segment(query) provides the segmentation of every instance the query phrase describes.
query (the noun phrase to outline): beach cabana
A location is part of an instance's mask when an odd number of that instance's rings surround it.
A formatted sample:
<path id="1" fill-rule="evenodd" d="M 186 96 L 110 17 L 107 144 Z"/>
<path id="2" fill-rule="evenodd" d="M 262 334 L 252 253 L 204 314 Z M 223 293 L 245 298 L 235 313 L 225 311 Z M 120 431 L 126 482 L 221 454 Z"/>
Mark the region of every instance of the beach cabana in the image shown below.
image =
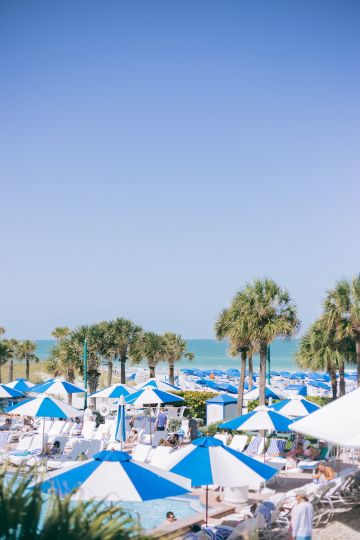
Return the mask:
<path id="1" fill-rule="evenodd" d="M 53 491 L 61 497 L 68 495 L 74 491 L 72 499 L 76 500 L 89 499 L 111 501 L 145 501 L 169 497 L 181 496 L 191 491 L 191 484 L 188 479 L 144 463 L 135 462 L 129 454 L 121 451 L 103 451 L 94 455 L 94 458 L 84 462 L 80 462 L 74 466 L 68 467 L 63 471 L 51 473 L 40 485 L 42 492 L 47 493 Z"/>
<path id="2" fill-rule="evenodd" d="M 213 437 L 204 437 L 195 440 L 189 445 L 168 455 L 164 464 L 164 468 L 174 473 L 190 478 L 192 487 L 201 486 L 206 486 L 206 524 L 208 519 L 208 486 L 215 484 L 225 488 L 228 487 L 235 487 L 246 486 L 259 483 L 271 479 L 277 472 L 277 470 L 269 466 L 224 445 L 223 442 Z"/>
<path id="3" fill-rule="evenodd" d="M 282 414 L 286 416 L 293 417 L 303 417 L 319 409 L 321 407 L 305 399 L 300 396 L 294 396 L 294 397 L 277 402 L 268 407 L 269 410 L 273 410 Z"/>
<path id="4" fill-rule="evenodd" d="M 215 422 L 230 420 L 236 416 L 237 401 L 238 400 L 226 394 L 218 394 L 218 395 L 206 401 L 206 424 L 208 425 Z"/>
<path id="5" fill-rule="evenodd" d="M 290 427 L 294 431 L 344 447 L 360 447 L 360 416 L 360 387 L 335 400 L 326 405 L 305 417 L 292 423 Z"/>

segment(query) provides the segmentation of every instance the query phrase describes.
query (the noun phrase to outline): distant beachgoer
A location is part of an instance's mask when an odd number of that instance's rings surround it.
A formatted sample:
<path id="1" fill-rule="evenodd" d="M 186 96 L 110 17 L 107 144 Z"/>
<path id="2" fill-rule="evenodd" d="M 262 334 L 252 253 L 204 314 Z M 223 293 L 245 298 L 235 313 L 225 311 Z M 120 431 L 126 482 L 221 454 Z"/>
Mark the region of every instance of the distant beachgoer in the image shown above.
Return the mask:
<path id="1" fill-rule="evenodd" d="M 329 482 L 333 480 L 335 475 L 334 471 L 331 466 L 330 466 L 323 462 L 320 462 L 318 466 L 318 471 L 313 477 L 315 483 L 323 484 Z"/>
<path id="2" fill-rule="evenodd" d="M 12 423 L 10 418 L 5 418 L 5 422 L 0 426 L 0 430 L 2 431 L 6 431 L 10 430 Z"/>
<path id="3" fill-rule="evenodd" d="M 45 455 L 50 456 L 56 455 L 60 453 L 60 442 L 57 440 L 55 440 L 54 443 L 50 443 L 46 445 L 45 454 Z"/>
<path id="4" fill-rule="evenodd" d="M 30 419 L 26 417 L 25 416 L 23 426 L 20 431 L 25 433 L 33 431 L 33 425 Z"/>
<path id="5" fill-rule="evenodd" d="M 188 427 L 188 431 L 191 441 L 192 441 L 198 437 L 198 424 L 196 420 L 191 416 L 189 416 Z"/>
<path id="6" fill-rule="evenodd" d="M 134 428 L 135 426 L 135 417 L 133 416 L 131 417 L 130 417 L 129 421 L 129 425 L 130 429 Z"/>
<path id="7" fill-rule="evenodd" d="M 313 518 L 313 510 L 312 506 L 308 501 L 306 494 L 303 490 L 297 493 L 296 498 L 297 504 L 293 508 L 291 514 L 291 540 L 311 540 L 312 536 Z"/>
<path id="8" fill-rule="evenodd" d="M 126 440 L 126 444 L 134 444 L 137 442 L 138 438 L 138 433 L 137 429 L 133 428 L 132 428 Z"/>
<path id="9" fill-rule="evenodd" d="M 165 431 L 167 425 L 167 421 L 168 419 L 166 414 L 164 408 L 161 408 L 158 416 L 156 421 L 155 428 L 158 431 Z"/>
<path id="10" fill-rule="evenodd" d="M 166 514 L 166 519 L 169 523 L 173 523 L 173 522 L 177 521 L 177 519 L 174 514 L 173 512 L 169 511 Z"/>
<path id="11" fill-rule="evenodd" d="M 84 422 L 95 421 L 94 410 L 94 406 L 93 404 L 89 404 L 89 406 L 85 409 L 84 414 Z"/>

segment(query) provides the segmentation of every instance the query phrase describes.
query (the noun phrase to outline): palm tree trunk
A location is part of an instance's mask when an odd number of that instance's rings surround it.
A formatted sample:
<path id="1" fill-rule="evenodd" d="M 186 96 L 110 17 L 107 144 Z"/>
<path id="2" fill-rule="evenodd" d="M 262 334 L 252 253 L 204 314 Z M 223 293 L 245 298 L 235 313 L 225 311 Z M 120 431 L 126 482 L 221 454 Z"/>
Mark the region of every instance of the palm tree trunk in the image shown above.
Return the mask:
<path id="1" fill-rule="evenodd" d="M 112 360 L 108 359 L 107 368 L 107 386 L 110 387 L 112 383 L 113 364 Z"/>
<path id="2" fill-rule="evenodd" d="M 345 370 L 345 363 L 342 361 L 341 360 L 339 367 L 339 384 L 340 396 L 346 395 L 345 394 L 345 376 L 344 378 Z"/>
<path id="3" fill-rule="evenodd" d="M 253 384 L 253 359 L 251 354 L 250 356 L 249 354 L 248 359 L 249 381 L 248 389 L 249 391 L 252 390 Z"/>
<path id="4" fill-rule="evenodd" d="M 174 362 L 170 361 L 169 364 L 169 382 L 172 384 L 174 384 L 175 379 L 174 374 Z"/>
<path id="5" fill-rule="evenodd" d="M 150 374 L 150 378 L 155 378 L 155 365 L 149 365 Z"/>
<path id="6" fill-rule="evenodd" d="M 266 371 L 267 349 L 267 344 L 263 342 L 260 346 L 260 359 L 259 382 L 259 405 L 265 405 L 265 396 L 266 376 Z"/>
<path id="7" fill-rule="evenodd" d="M 357 384 L 359 388 L 360 386 L 360 335 L 357 335 L 355 338 L 356 353 L 357 371 Z"/>
<path id="8" fill-rule="evenodd" d="M 336 370 L 332 368 L 329 369 L 329 373 L 331 380 L 332 392 L 333 396 L 333 400 L 335 400 L 337 397 L 337 385 Z"/>
<path id="9" fill-rule="evenodd" d="M 96 370 L 90 370 L 92 371 L 88 371 L 88 380 L 89 392 L 90 394 L 96 392 L 100 376 L 100 373 Z M 90 403 L 94 404 L 95 406 L 95 398 L 90 398 Z"/>
<path id="10" fill-rule="evenodd" d="M 237 408 L 237 415 L 241 416 L 242 414 L 243 405 L 244 387 L 245 380 L 246 364 L 246 352 L 242 350 L 241 355 L 241 369 L 239 383 L 238 395 Z"/>
<path id="11" fill-rule="evenodd" d="M 126 355 L 122 355 L 121 357 L 120 355 L 120 380 L 121 384 L 125 384 L 126 382 L 126 363 L 127 359 Z"/>
<path id="12" fill-rule="evenodd" d="M 2 382 L 2 377 L 1 368 L 1 364 L 0 366 L 0 385 Z"/>
<path id="13" fill-rule="evenodd" d="M 8 370 L 8 382 L 11 382 L 13 379 L 14 366 L 13 359 L 9 359 Z"/>
<path id="14" fill-rule="evenodd" d="M 26 379 L 29 380 L 30 376 L 30 362 L 28 357 L 26 357 Z"/>

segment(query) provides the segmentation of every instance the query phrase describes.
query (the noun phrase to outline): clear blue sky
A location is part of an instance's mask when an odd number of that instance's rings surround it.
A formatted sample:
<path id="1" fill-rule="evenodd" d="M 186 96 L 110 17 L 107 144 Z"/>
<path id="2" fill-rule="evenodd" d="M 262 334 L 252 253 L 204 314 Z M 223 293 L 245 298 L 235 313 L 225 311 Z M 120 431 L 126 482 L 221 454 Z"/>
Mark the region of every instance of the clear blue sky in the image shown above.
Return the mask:
<path id="1" fill-rule="evenodd" d="M 246 280 L 268 275 L 289 289 L 297 303 L 304 330 L 320 312 L 322 296 L 337 279 L 360 271 L 359 157 L 360 95 L 360 2 L 351 0 L 117 1 L 2 1 L 0 9 L 0 102 L 1 202 L 0 322 L 13 337 L 47 338 L 55 325 L 76 325 L 124 315 L 155 331 L 174 330 L 189 338 L 211 337 L 215 317 Z"/>

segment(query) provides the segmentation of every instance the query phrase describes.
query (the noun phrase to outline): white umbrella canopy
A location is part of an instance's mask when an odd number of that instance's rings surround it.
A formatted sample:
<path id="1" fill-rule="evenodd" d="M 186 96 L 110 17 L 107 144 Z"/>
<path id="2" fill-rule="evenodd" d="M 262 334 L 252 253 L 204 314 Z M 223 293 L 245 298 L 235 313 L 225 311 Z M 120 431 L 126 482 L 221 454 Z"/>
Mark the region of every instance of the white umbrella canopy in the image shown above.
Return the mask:
<path id="1" fill-rule="evenodd" d="M 47 395 L 66 396 L 69 394 L 77 393 L 81 393 L 86 392 L 84 388 L 64 380 L 55 379 L 46 382 L 40 385 L 36 385 L 31 391 L 35 393 L 41 393 Z"/>
<path id="2" fill-rule="evenodd" d="M 54 418 L 73 418 L 82 416 L 84 412 L 75 408 L 68 404 L 57 399 L 45 396 L 29 399 L 17 405 L 15 405 L 6 409 L 6 413 L 33 417 Z"/>
<path id="3" fill-rule="evenodd" d="M 177 386 L 162 380 L 155 378 L 150 378 L 147 382 L 139 384 L 136 388 L 139 390 L 148 387 L 157 389 L 166 392 L 172 392 L 181 390 L 181 388 Z"/>
<path id="4" fill-rule="evenodd" d="M 176 402 L 182 402 L 185 400 L 183 398 L 173 394 L 156 389 L 156 388 L 147 387 L 138 391 L 126 397 L 126 403 L 134 405 L 136 407 L 142 407 L 148 405 L 162 404 Z"/>
<path id="5" fill-rule="evenodd" d="M 122 396 L 126 397 L 131 394 L 135 393 L 135 389 L 125 384 L 119 384 L 115 384 L 111 386 L 90 394 L 90 397 L 101 398 L 119 399 Z"/>
<path id="6" fill-rule="evenodd" d="M 350 447 L 360 447 L 360 388 L 351 392 L 303 418 L 292 423 L 289 427 L 294 431 L 341 446 Z"/>

